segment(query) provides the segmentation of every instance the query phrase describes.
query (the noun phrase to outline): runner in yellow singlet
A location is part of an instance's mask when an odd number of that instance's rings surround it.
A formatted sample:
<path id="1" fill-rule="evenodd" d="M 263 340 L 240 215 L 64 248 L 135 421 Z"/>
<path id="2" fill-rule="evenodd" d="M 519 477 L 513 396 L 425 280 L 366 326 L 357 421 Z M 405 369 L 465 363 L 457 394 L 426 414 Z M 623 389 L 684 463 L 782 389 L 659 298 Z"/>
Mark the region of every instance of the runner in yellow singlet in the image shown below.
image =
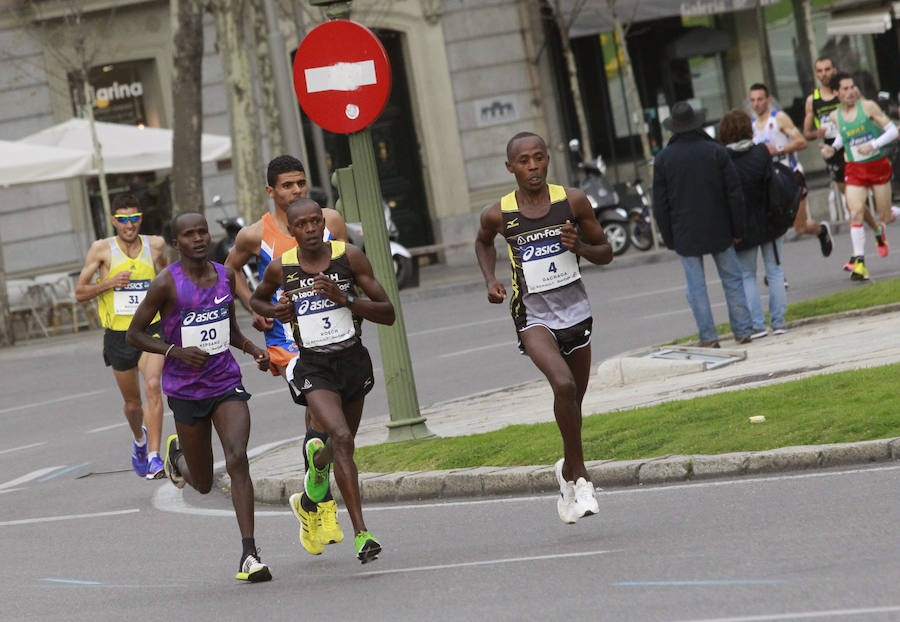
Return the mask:
<path id="1" fill-rule="evenodd" d="M 168 264 L 164 253 L 165 243 L 162 237 L 140 235 L 141 214 L 138 200 L 133 194 L 115 196 L 111 209 L 116 236 L 95 241 L 89 250 L 76 287 L 76 299 L 81 302 L 97 298 L 100 319 L 105 328 L 103 354 L 106 365 L 112 368 L 116 382 L 124 401 L 124 412 L 134 438 L 132 449 L 132 466 L 137 474 L 148 479 L 164 478 L 164 466 L 159 454 L 162 432 L 162 412 L 161 377 L 163 357 L 157 354 L 144 353 L 125 343 L 125 335 L 135 312 L 157 272 Z M 143 375 L 146 405 L 142 404 L 138 371 Z M 94 274 L 100 274 L 95 282 Z"/>

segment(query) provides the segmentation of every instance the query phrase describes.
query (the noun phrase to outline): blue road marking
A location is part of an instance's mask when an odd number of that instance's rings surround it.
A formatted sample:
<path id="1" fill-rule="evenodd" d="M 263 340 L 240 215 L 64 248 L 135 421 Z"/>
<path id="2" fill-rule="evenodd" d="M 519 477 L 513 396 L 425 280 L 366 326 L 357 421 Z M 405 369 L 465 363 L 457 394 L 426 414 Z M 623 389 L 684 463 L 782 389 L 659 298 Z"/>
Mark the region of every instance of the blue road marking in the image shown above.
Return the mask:
<path id="1" fill-rule="evenodd" d="M 85 462 L 78 465 L 72 466 L 51 474 L 43 477 L 37 480 L 39 482 L 43 482 L 76 469 L 90 464 L 90 462 Z"/>
<path id="2" fill-rule="evenodd" d="M 788 583 L 783 580 L 695 580 L 693 581 L 643 581 L 621 582 L 614 583 L 615 586 L 705 586 L 728 585 L 767 585 Z"/>
<path id="3" fill-rule="evenodd" d="M 42 578 L 41 581 L 56 583 L 70 584 L 85 585 L 101 585 L 101 582 L 94 581 L 72 580 L 64 579 L 46 578 Z"/>

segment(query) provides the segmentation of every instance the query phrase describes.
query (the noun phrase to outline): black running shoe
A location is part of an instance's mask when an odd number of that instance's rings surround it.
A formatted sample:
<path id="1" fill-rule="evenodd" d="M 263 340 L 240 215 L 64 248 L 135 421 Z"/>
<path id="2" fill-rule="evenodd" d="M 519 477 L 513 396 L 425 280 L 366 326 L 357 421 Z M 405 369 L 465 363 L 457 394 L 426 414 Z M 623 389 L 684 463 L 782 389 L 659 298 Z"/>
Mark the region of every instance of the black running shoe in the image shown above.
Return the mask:
<path id="1" fill-rule="evenodd" d="M 830 227 L 827 222 L 824 221 L 820 223 L 821 230 L 818 236 L 821 252 L 824 257 L 828 257 L 832 253 L 833 247 L 833 240 L 831 234 Z"/>

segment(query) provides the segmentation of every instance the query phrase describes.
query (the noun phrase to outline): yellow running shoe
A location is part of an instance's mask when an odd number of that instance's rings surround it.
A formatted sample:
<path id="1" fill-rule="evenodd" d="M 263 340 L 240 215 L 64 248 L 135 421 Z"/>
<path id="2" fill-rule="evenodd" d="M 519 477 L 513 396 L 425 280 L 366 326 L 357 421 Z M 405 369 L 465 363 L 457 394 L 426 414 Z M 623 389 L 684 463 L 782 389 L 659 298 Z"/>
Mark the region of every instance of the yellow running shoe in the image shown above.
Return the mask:
<path id="1" fill-rule="evenodd" d="M 869 272 L 866 267 L 864 262 L 862 259 L 858 259 L 854 266 L 853 270 L 850 275 L 851 280 L 858 281 L 862 281 L 869 280 Z"/>
<path id="2" fill-rule="evenodd" d="M 317 504 L 317 513 L 319 517 L 320 525 L 320 540 L 325 544 L 332 544 L 341 542 L 343 539 L 343 534 L 337 519 L 337 508 L 335 500 L 331 500 Z"/>
<path id="3" fill-rule="evenodd" d="M 307 512 L 302 506 L 301 501 L 302 493 L 293 493 L 289 500 L 292 510 L 295 516 L 301 524 L 299 535 L 300 541 L 306 551 L 313 555 L 318 555 L 322 554 L 324 550 L 324 546 L 319 536 L 319 521 L 318 512 Z"/>

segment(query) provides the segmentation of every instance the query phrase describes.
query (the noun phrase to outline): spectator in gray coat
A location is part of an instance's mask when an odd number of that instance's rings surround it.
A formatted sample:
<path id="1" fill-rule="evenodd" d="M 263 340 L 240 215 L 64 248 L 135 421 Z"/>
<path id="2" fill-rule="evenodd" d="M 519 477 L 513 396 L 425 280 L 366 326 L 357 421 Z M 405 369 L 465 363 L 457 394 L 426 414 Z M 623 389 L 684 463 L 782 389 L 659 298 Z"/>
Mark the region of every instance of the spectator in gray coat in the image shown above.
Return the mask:
<path id="1" fill-rule="evenodd" d="M 722 283 L 728 310 L 729 322 L 736 341 L 748 344 L 752 331 L 752 324 L 742 282 L 742 270 L 733 244 L 742 238 L 745 219 L 743 196 L 740 179 L 726 149 L 715 141 L 702 129 L 706 118 L 703 111 L 695 111 L 688 102 L 677 102 L 672 109 L 672 116 L 663 121 L 663 126 L 674 134 L 666 146 L 656 157 L 654 165 L 653 211 L 666 246 L 680 255 L 686 278 L 686 296 L 698 328 L 700 346 L 720 347 L 707 290 L 703 262 L 703 255 L 711 255 Z"/>

